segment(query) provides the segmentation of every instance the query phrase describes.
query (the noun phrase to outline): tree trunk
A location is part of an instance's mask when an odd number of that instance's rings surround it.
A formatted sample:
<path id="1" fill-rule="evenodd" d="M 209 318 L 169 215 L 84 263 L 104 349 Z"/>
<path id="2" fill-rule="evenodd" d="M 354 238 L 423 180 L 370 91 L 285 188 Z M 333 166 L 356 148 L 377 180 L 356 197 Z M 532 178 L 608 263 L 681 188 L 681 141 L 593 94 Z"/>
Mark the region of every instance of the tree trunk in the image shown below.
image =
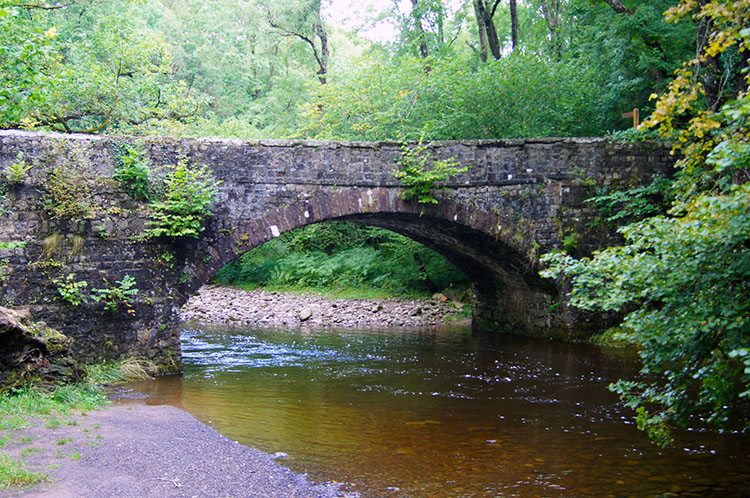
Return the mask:
<path id="1" fill-rule="evenodd" d="M 483 0 L 475 0 L 479 13 L 479 17 L 484 26 L 488 45 L 491 53 L 495 59 L 500 59 L 502 54 L 496 29 L 493 20 L 494 15 L 501 0 L 494 0 L 491 6 Z"/>
<path id="2" fill-rule="evenodd" d="M 518 27 L 517 4 L 517 0 L 510 0 L 510 6 L 511 28 L 511 33 L 512 49 L 515 50 L 518 44 Z"/>
<path id="3" fill-rule="evenodd" d="M 480 54 L 481 61 L 486 63 L 488 55 L 487 36 L 486 29 L 485 25 L 481 16 L 478 4 L 478 0 L 473 0 L 473 4 L 475 16 L 477 24 L 478 34 L 479 38 Z"/>
<path id="4" fill-rule="evenodd" d="M 329 63 L 330 50 L 329 50 L 327 34 L 322 24 L 322 21 L 320 16 L 320 12 L 318 9 L 316 21 L 314 27 L 314 32 L 320 42 L 320 57 L 318 58 L 319 68 L 318 73 L 318 78 L 321 84 L 327 84 L 327 75 Z"/>
<path id="5" fill-rule="evenodd" d="M 634 13 L 629 9 L 622 3 L 618 0 L 603 0 L 614 10 L 619 14 L 627 13 L 628 15 Z"/>
<path id="6" fill-rule="evenodd" d="M 553 52 L 558 58 L 561 56 L 561 49 L 558 38 L 558 32 L 560 20 L 560 0 L 542 0 L 541 2 L 542 12 L 546 22 L 548 29 Z"/>
<path id="7" fill-rule="evenodd" d="M 418 35 L 418 46 L 421 57 L 426 59 L 429 55 L 428 47 L 426 41 L 425 33 L 423 28 L 421 16 L 418 9 L 419 0 L 411 0 L 412 6 L 412 15 Z"/>

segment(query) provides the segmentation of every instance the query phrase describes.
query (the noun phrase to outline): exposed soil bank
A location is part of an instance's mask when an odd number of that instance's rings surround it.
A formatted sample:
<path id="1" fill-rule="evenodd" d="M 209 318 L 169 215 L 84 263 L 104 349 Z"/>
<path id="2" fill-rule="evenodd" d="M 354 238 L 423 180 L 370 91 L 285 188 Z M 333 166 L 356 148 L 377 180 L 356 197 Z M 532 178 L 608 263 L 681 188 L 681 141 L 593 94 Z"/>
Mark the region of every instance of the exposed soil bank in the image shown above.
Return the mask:
<path id="1" fill-rule="evenodd" d="M 427 326 L 442 324 L 447 321 L 460 319 L 464 304 L 447 300 L 446 296 L 438 295 L 434 299 L 412 300 L 394 298 L 382 299 L 332 299 L 315 295 L 298 295 L 260 290 L 247 291 L 231 287 L 205 286 L 182 308 L 181 317 L 183 321 L 195 320 L 206 323 L 272 326 L 356 327 Z"/>
<path id="2" fill-rule="evenodd" d="M 199 497 L 325 497 L 355 497 L 359 495 L 339 491 L 339 484 L 315 484 L 274 462 L 269 455 L 243 446 L 220 435 L 182 410 L 168 406 L 146 406 L 141 403 L 115 406 L 72 418 L 79 425 L 65 425 L 55 428 L 37 427 L 13 432 L 11 440 L 2 451 L 23 459 L 31 470 L 45 472 L 51 479 L 31 489 L 0 490 L 0 497 L 90 498 Z M 1 437 L 9 431 L 0 431 Z"/>

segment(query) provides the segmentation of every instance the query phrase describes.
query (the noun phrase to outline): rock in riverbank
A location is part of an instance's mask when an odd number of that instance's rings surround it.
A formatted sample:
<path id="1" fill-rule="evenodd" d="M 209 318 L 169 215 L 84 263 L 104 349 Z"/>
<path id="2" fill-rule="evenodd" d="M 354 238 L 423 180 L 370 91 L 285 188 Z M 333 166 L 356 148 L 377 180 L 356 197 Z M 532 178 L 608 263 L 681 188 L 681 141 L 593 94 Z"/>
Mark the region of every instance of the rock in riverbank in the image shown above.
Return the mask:
<path id="1" fill-rule="evenodd" d="M 298 295 L 260 290 L 247 291 L 235 288 L 215 286 L 205 286 L 182 308 L 181 317 L 183 321 L 197 320 L 202 322 L 224 324 L 275 326 L 355 327 L 428 326 L 441 324 L 447 321 L 460 319 L 464 304 L 451 301 L 431 300 L 411 300 L 394 298 L 384 299 L 332 299 L 315 295 Z"/>
<path id="2" fill-rule="evenodd" d="M 83 370 L 70 355 L 71 339 L 47 326 L 43 322 L 33 323 L 30 319 L 28 308 L 11 309 L 0 307 L 0 393 L 5 389 L 27 385 L 33 383 L 44 385 L 51 385 L 62 382 L 74 382 L 82 380 L 85 374 Z"/>

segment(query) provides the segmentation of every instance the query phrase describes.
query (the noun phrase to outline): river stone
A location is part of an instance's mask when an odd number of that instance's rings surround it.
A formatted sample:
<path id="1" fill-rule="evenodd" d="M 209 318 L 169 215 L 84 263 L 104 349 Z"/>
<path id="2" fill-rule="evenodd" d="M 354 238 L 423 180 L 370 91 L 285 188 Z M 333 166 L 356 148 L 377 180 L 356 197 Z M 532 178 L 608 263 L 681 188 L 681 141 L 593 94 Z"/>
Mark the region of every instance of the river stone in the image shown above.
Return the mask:
<path id="1" fill-rule="evenodd" d="M 312 314 L 312 310 L 308 307 L 306 307 L 299 312 L 299 317 L 300 321 L 305 321 L 311 318 L 313 313 Z"/>

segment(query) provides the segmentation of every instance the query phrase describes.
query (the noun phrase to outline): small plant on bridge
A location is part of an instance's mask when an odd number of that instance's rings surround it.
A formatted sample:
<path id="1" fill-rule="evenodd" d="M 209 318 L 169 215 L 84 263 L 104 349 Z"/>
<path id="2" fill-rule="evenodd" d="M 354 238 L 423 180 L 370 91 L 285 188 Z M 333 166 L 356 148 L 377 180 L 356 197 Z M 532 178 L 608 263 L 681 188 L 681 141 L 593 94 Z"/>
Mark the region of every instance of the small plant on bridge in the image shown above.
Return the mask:
<path id="1" fill-rule="evenodd" d="M 401 169 L 391 171 L 393 175 L 406 186 L 401 198 L 405 200 L 416 198 L 418 203 L 428 203 L 437 204 L 437 200 L 432 194 L 432 190 L 436 188 L 436 184 L 468 170 L 469 166 L 461 167 L 458 161 L 454 158 L 431 161 L 432 155 L 421 141 L 414 147 L 402 145 L 402 156 L 396 160 Z"/>
<path id="2" fill-rule="evenodd" d="M 17 184 L 23 182 L 32 166 L 29 164 L 27 165 L 22 152 L 19 152 L 17 156 L 17 161 L 6 167 L 3 173 L 9 184 Z"/>
<path id="3" fill-rule="evenodd" d="M 204 165 L 197 168 L 189 168 L 186 158 L 179 160 L 176 166 L 171 167 L 164 181 L 164 198 L 152 204 L 149 224 L 150 228 L 147 232 L 147 237 L 159 237 L 163 236 L 175 238 L 186 237 L 192 237 L 197 238 L 204 229 L 202 225 L 204 219 L 212 214 L 210 208 L 218 193 L 218 186 L 221 182 L 215 179 L 211 171 Z"/>
<path id="4" fill-rule="evenodd" d="M 88 286 L 88 284 L 85 280 L 76 282 L 73 274 L 68 274 L 64 281 L 62 278 L 52 280 L 57 285 L 57 289 L 63 301 L 73 306 L 78 306 L 86 301 L 86 296 L 82 290 Z"/>
<path id="5" fill-rule="evenodd" d="M 134 287 L 136 283 L 135 278 L 129 275 L 125 275 L 121 280 L 115 282 L 115 286 L 102 289 L 92 289 L 93 293 L 91 297 L 94 302 L 105 302 L 105 310 L 112 311 L 117 311 L 120 305 L 123 304 L 127 307 L 129 312 L 132 312 L 132 301 L 138 293 L 138 289 Z"/>
<path id="6" fill-rule="evenodd" d="M 150 176 L 150 168 L 143 149 L 133 144 L 125 143 L 120 148 L 119 155 L 116 159 L 119 164 L 113 178 L 119 182 L 121 187 L 135 200 L 149 200 L 153 194 Z"/>
<path id="7" fill-rule="evenodd" d="M 89 216 L 92 208 L 90 203 L 91 195 L 90 179 L 84 165 L 67 163 L 53 167 L 43 184 L 46 191 L 43 201 L 44 210 L 53 218 L 83 219 Z"/>

